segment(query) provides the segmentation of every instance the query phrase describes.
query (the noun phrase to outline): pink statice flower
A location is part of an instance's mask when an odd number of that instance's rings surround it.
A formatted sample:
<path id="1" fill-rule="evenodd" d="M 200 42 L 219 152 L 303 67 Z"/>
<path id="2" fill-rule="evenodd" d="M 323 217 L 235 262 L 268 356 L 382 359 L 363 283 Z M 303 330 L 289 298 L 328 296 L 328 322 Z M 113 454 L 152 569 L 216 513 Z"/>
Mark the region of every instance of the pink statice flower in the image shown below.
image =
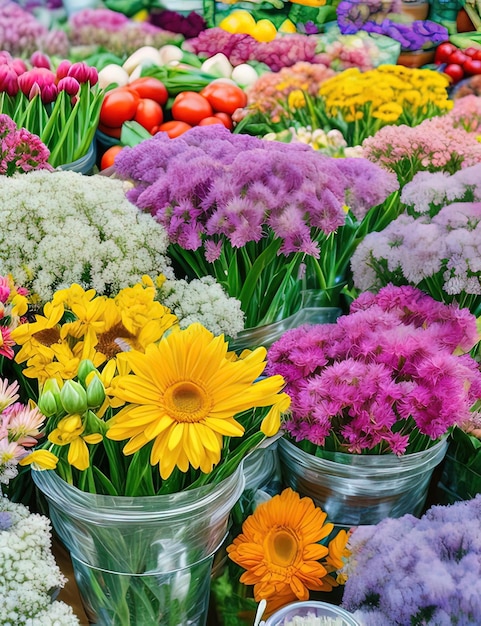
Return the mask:
<path id="1" fill-rule="evenodd" d="M 469 311 L 441 303 L 415 288 L 389 285 L 377 294 L 365 293 L 353 302 L 350 314 L 339 317 L 335 324 L 305 326 L 287 331 L 268 351 L 268 373 L 282 375 L 286 381 L 285 391 L 291 396 L 290 413 L 284 426 L 288 435 L 312 452 L 319 446 L 327 450 L 348 452 L 353 454 L 390 452 L 399 455 L 425 449 L 447 434 L 452 427 L 465 421 L 481 392 L 481 372 L 477 363 L 468 353 L 477 342 L 476 319 Z"/>
<path id="2" fill-rule="evenodd" d="M 31 133 L 24 128 L 17 129 L 17 127 L 13 120 L 6 114 L 0 114 L 0 175 L 4 175 L 11 176 L 17 172 L 26 172 L 38 169 L 54 169 L 47 163 L 50 153 L 48 149 L 38 136 Z"/>

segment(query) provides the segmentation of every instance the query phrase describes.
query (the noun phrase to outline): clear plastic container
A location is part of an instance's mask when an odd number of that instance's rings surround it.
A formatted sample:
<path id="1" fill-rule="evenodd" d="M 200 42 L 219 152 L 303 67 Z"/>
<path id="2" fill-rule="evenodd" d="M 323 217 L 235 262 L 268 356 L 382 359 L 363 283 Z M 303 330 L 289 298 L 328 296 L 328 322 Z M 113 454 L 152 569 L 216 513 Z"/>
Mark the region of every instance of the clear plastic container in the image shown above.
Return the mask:
<path id="1" fill-rule="evenodd" d="M 72 171 L 83 174 L 88 175 L 92 174 L 96 163 L 96 144 L 94 140 L 90 146 L 86 154 L 78 159 L 70 163 L 60 165 L 58 169 Z"/>
<path id="2" fill-rule="evenodd" d="M 295 617 L 308 617 L 319 618 L 319 626 L 361 626 L 352 614 L 338 606 L 319 601 L 305 601 L 303 602 L 296 602 L 285 606 L 267 619 L 264 626 L 286 626 L 291 623 Z"/>

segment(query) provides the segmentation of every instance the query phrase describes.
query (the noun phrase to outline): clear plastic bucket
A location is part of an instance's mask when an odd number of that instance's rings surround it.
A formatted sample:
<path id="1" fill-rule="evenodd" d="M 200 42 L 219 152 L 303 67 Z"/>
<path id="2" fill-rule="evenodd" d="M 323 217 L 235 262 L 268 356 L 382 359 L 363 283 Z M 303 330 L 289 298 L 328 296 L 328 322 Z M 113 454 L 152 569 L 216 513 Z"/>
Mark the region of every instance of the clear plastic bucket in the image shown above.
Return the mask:
<path id="1" fill-rule="evenodd" d="M 71 554 L 75 576 L 86 612 L 92 623 L 107 626 L 205 626 L 208 605 L 208 587 L 214 554 L 221 544 L 227 532 L 230 512 L 244 489 L 244 476 L 241 464 L 235 473 L 217 485 L 210 485 L 170 495 L 143 497 L 118 497 L 92 494 L 81 491 L 65 482 L 53 471 L 33 471 L 34 482 L 47 499 L 53 527 Z"/>
<path id="2" fill-rule="evenodd" d="M 308 454 L 283 437 L 278 442 L 279 454 L 284 484 L 294 489 L 302 495 L 311 497 L 328 515 L 329 521 L 339 526 L 349 527 L 363 524 L 376 524 L 386 517 L 400 517 L 405 514 L 420 515 L 426 501 L 428 489 L 434 468 L 441 463 L 446 453 L 448 443 L 446 437 L 427 450 L 398 457 L 394 454 L 378 455 L 363 455 L 323 452 L 323 458 Z"/>

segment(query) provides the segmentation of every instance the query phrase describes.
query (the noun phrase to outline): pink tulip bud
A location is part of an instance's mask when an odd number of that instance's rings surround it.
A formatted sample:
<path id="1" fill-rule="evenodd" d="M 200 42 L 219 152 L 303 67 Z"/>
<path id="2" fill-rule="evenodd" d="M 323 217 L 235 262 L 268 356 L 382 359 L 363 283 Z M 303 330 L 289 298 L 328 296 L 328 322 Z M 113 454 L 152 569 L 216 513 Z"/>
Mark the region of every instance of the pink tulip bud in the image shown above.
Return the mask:
<path id="1" fill-rule="evenodd" d="M 84 62 L 73 63 L 68 71 L 68 75 L 78 80 L 79 83 L 85 83 L 89 81 L 90 77 L 90 69 L 88 65 Z"/>
<path id="2" fill-rule="evenodd" d="M 72 64 L 69 60 L 63 60 L 58 66 L 56 72 L 57 80 L 59 80 L 66 77 Z"/>
<path id="3" fill-rule="evenodd" d="M 12 62 L 12 57 L 10 53 L 8 52 L 9 51 L 4 50 L 0 51 L 0 64 L 10 64 L 11 60 Z"/>
<path id="4" fill-rule="evenodd" d="M 59 81 L 57 86 L 59 91 L 65 91 L 69 96 L 73 96 L 77 95 L 80 89 L 79 81 L 72 77 L 68 76 L 63 78 Z"/>
<path id="5" fill-rule="evenodd" d="M 10 96 L 15 97 L 19 90 L 18 78 L 14 70 L 7 65 L 0 65 L 0 92 L 6 92 Z"/>
<path id="6" fill-rule="evenodd" d="M 26 64 L 23 60 L 19 58 L 14 58 L 16 59 L 13 59 L 10 65 L 13 68 L 17 75 L 20 75 L 27 71 L 27 69 L 28 69 Z"/>
<path id="7" fill-rule="evenodd" d="M 48 84 L 44 84 L 40 86 L 41 92 L 41 99 L 44 104 L 48 104 L 55 101 L 57 97 L 58 93 L 58 87 L 53 83 Z"/>
<path id="8" fill-rule="evenodd" d="M 18 76 L 18 83 L 20 88 L 25 95 L 29 95 L 33 85 L 37 83 L 41 89 L 44 85 L 55 84 L 55 75 L 51 71 L 44 68 L 34 68 Z"/>
<path id="9" fill-rule="evenodd" d="M 94 86 L 98 81 L 98 70 L 94 67 L 90 67 L 89 70 L 89 81 L 91 86 Z"/>
<path id="10" fill-rule="evenodd" d="M 41 94 L 41 90 L 39 84 L 35 81 L 31 86 L 29 91 L 27 95 L 28 95 L 29 100 L 31 100 L 36 96 Z"/>
<path id="11" fill-rule="evenodd" d="M 30 61 L 33 67 L 51 69 L 50 59 L 46 55 L 41 52 L 37 50 L 30 56 Z"/>

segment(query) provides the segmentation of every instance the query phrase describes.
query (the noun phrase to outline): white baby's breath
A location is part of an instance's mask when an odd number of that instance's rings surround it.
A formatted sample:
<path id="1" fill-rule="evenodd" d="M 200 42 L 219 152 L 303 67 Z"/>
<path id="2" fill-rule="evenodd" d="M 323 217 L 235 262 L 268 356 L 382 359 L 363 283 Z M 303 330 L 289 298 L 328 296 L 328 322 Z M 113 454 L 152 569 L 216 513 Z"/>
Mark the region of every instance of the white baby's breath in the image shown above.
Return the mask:
<path id="1" fill-rule="evenodd" d="M 79 626 L 79 621 L 70 608 L 62 602 L 52 602 L 51 594 L 55 589 L 64 587 L 66 580 L 55 561 L 51 548 L 51 527 L 49 518 L 38 514 L 31 514 L 25 506 L 11 502 L 4 497 L 0 497 L 0 622 L 4 626 Z"/>
<path id="2" fill-rule="evenodd" d="M 162 286 L 160 296 L 161 302 L 170 309 L 178 317 L 181 328 L 185 328 L 196 321 L 202 324 L 215 335 L 224 334 L 234 338 L 244 327 L 244 316 L 241 309 L 239 300 L 228 296 L 218 282 L 210 275 L 188 282 L 182 279 L 178 280 L 166 280 Z"/>
<path id="3" fill-rule="evenodd" d="M 18 177 L 0 177 L 0 214 L 2 226 L 0 230 L 0 257 L 3 272 L 12 274 L 18 283 L 28 287 L 44 301 L 50 300 L 55 290 L 68 287 L 75 282 L 86 288 L 94 287 L 100 295 L 113 293 L 140 280 L 143 274 L 156 275 L 161 272 L 169 277 L 173 276 L 166 253 L 168 241 L 164 228 L 148 214 L 142 213 L 125 198 L 124 186 L 121 181 L 98 175 L 86 176 L 69 171 L 42 171 L 29 172 Z"/>

